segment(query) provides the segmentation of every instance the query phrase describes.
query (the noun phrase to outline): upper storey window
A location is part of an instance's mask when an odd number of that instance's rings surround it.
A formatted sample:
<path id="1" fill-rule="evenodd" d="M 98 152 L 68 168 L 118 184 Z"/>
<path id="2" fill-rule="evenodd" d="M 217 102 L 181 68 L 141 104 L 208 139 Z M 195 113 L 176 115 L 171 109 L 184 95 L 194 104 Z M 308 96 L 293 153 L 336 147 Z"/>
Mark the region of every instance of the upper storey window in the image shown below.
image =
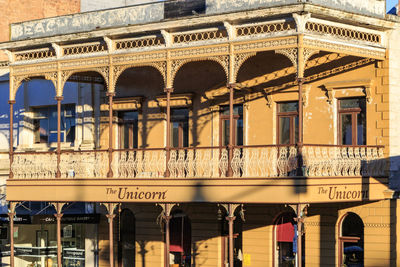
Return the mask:
<path id="1" fill-rule="evenodd" d="M 57 106 L 49 106 L 47 107 L 33 108 L 34 117 L 33 119 L 34 133 L 34 143 L 48 143 L 57 142 Z M 60 142 L 74 142 L 75 138 L 75 128 L 76 122 L 75 117 L 75 105 L 71 104 L 66 105 L 61 105 L 61 118 L 60 125 L 61 129 L 60 136 Z"/>
<path id="2" fill-rule="evenodd" d="M 171 109 L 171 141 L 172 147 L 176 148 L 179 147 L 188 147 L 189 143 L 189 110 L 186 108 L 173 108 L 175 109 Z"/>
<path id="3" fill-rule="evenodd" d="M 118 112 L 119 137 L 119 148 L 122 149 L 129 149 L 138 148 L 138 112 L 136 111 L 124 111 L 122 112 Z"/>
<path id="4" fill-rule="evenodd" d="M 366 145 L 366 117 L 365 98 L 350 98 L 346 99 L 339 99 L 339 141 L 341 145 Z"/>
<path id="5" fill-rule="evenodd" d="M 233 145 L 242 146 L 243 144 L 244 135 L 243 130 L 244 126 L 243 117 L 243 105 L 234 105 L 233 110 Z M 221 131 L 220 136 L 220 142 L 221 146 L 225 146 L 229 145 L 230 131 L 229 110 L 229 106 L 221 106 L 220 117 L 220 127 Z"/>
<path id="6" fill-rule="evenodd" d="M 295 144 L 298 140 L 298 131 L 299 127 L 298 118 L 298 102 L 287 102 L 283 103 L 278 103 L 278 144 Z"/>

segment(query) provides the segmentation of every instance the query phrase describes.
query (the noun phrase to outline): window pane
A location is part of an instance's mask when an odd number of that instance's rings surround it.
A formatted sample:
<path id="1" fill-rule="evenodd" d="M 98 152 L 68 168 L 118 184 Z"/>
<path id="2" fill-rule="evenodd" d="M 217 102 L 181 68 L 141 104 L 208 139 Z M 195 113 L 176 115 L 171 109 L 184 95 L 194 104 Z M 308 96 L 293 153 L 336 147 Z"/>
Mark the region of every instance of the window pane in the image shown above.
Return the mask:
<path id="1" fill-rule="evenodd" d="M 120 140 L 122 141 L 122 148 L 125 149 L 129 149 L 129 124 L 123 124 L 121 128 L 121 133 L 122 135 Z"/>
<path id="2" fill-rule="evenodd" d="M 49 130 L 52 131 L 57 131 L 57 109 L 54 107 L 50 107 L 48 111 L 49 113 Z M 64 130 L 63 124 L 64 124 L 63 116 L 61 116 L 61 130 Z"/>
<path id="3" fill-rule="evenodd" d="M 352 129 L 352 115 L 350 114 L 341 114 L 341 139 L 342 145 L 352 145 L 352 134 L 353 136 Z"/>
<path id="4" fill-rule="evenodd" d="M 360 145 L 366 145 L 366 117 L 364 112 L 360 112 L 362 113 L 357 114 L 357 144 Z"/>
<path id="5" fill-rule="evenodd" d="M 237 123 L 236 132 L 236 145 L 241 146 L 243 145 L 243 121 L 244 120 L 240 119 L 235 123 Z"/>
<path id="6" fill-rule="evenodd" d="M 39 124 L 41 125 L 39 127 L 40 143 L 47 143 L 48 141 L 49 132 L 48 125 L 48 119 L 41 119 Z"/>
<path id="7" fill-rule="evenodd" d="M 279 144 L 289 144 L 290 142 L 290 117 L 279 117 Z"/>
<path id="8" fill-rule="evenodd" d="M 137 120 L 138 118 L 138 112 L 123 112 L 122 117 L 122 118 L 124 121 L 128 121 Z"/>
<path id="9" fill-rule="evenodd" d="M 243 105 L 234 105 L 233 108 L 233 115 L 237 115 L 242 116 L 243 114 Z M 223 115 L 227 115 L 228 117 L 230 113 L 230 109 L 229 106 L 221 106 L 221 114 Z"/>
<path id="10" fill-rule="evenodd" d="M 299 119 L 297 115 L 294 119 L 295 134 L 295 138 L 294 143 L 298 143 L 299 139 Z"/>
<path id="11" fill-rule="evenodd" d="M 189 135 L 189 131 L 188 122 L 184 122 L 182 123 L 183 135 L 183 147 L 188 147 L 189 145 L 189 141 L 188 137 Z"/>
<path id="12" fill-rule="evenodd" d="M 291 102 L 287 103 L 279 103 L 278 106 L 278 111 L 281 112 L 297 112 L 298 110 L 298 102 Z"/>
<path id="13" fill-rule="evenodd" d="M 223 120 L 222 138 L 222 144 L 223 146 L 227 146 L 229 144 L 229 140 L 230 126 L 229 120 Z"/>
<path id="14" fill-rule="evenodd" d="M 341 99 L 340 102 L 340 109 L 355 108 L 360 108 L 360 99 L 356 98 L 357 99 Z"/>
<path id="15" fill-rule="evenodd" d="M 172 122 L 171 125 L 172 134 L 171 137 L 172 138 L 171 142 L 172 147 L 179 147 L 179 122 Z"/>

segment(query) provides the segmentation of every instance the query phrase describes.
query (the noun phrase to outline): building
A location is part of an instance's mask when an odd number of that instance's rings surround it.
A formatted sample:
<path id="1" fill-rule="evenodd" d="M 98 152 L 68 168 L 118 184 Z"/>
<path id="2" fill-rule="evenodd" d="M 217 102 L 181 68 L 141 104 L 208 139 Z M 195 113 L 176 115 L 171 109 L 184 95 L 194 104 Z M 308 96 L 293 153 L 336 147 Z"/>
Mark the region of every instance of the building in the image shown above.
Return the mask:
<path id="1" fill-rule="evenodd" d="M 397 91 L 399 19 L 385 15 L 385 2 L 380 0 L 330 2 L 319 0 L 304 1 L 278 0 L 198 0 L 192 1 L 167 1 L 70 15 L 12 24 L 10 41 L 1 43 L 0 48 L 9 54 L 10 126 L 17 119 L 18 125 L 10 128 L 10 173 L 6 184 L 11 219 L 15 217 L 15 208 L 19 202 L 52 203 L 56 217 L 44 216 L 45 221 L 52 219 L 53 224 L 37 223 L 41 229 L 34 237 L 24 237 L 23 231 L 32 231 L 32 225 L 20 225 L 16 236 L 14 220 L 10 220 L 10 265 L 73 266 L 78 264 L 91 266 L 397 266 L 397 233 L 400 133 L 396 126 L 399 112 Z M 69 203 L 91 209 L 88 216 L 68 215 Z M 34 259 L 40 253 L 40 262 Z"/>

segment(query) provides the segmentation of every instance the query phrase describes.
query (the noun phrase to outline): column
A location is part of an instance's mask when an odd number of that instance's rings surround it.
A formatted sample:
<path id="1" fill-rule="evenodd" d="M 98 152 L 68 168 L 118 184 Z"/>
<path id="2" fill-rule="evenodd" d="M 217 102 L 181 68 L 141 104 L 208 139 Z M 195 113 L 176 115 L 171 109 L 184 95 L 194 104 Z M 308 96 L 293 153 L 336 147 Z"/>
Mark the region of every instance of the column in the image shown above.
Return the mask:
<path id="1" fill-rule="evenodd" d="M 167 123 L 166 130 L 166 155 L 166 170 L 165 177 L 169 177 L 170 175 L 169 169 L 168 167 L 168 163 L 170 159 L 171 137 L 171 127 L 170 104 L 171 93 L 173 92 L 173 88 L 166 88 L 165 91 L 167 95 L 167 104 L 166 111 L 167 115 L 166 122 Z"/>
<path id="2" fill-rule="evenodd" d="M 61 234 L 61 219 L 63 215 L 62 213 L 56 212 L 58 213 L 53 215 L 56 217 L 57 225 L 57 262 L 58 266 L 62 266 L 62 251 Z"/>
<path id="3" fill-rule="evenodd" d="M 61 157 L 61 102 L 63 99 L 63 97 L 61 96 L 56 96 L 55 99 L 57 102 L 57 172 L 56 177 L 59 178 L 61 177 L 60 165 Z"/>
<path id="4" fill-rule="evenodd" d="M 233 174 L 232 165 L 233 154 L 233 150 L 235 142 L 234 137 L 234 131 L 233 126 L 234 128 L 233 117 L 233 111 L 234 91 L 234 86 L 233 84 L 229 84 L 229 129 L 229 141 L 228 150 L 229 154 L 228 167 L 228 172 L 227 176 L 232 178 Z"/>
<path id="5" fill-rule="evenodd" d="M 165 227 L 165 261 L 164 265 L 165 267 L 169 267 L 170 259 L 170 222 L 171 216 L 167 215 L 164 215 Z"/>
<path id="6" fill-rule="evenodd" d="M 107 94 L 108 98 L 109 106 L 109 145 L 108 149 L 109 155 L 109 170 L 107 176 L 108 177 L 113 177 L 112 165 L 113 145 L 113 121 L 112 123 L 113 117 L 113 98 L 115 94 L 115 93 L 108 92 Z"/>
<path id="7" fill-rule="evenodd" d="M 226 218 L 227 222 L 228 220 L 229 232 L 229 267 L 234 267 L 234 240 L 233 236 L 234 232 L 234 225 L 233 225 L 236 218 L 234 215 L 234 210 L 232 204 L 228 204 L 228 215 Z"/>
<path id="8" fill-rule="evenodd" d="M 106 217 L 108 218 L 109 228 L 109 249 L 109 257 L 110 267 L 114 267 L 114 247 L 113 230 L 113 219 L 115 218 L 115 214 L 111 213 L 113 212 L 113 208 L 108 215 L 107 213 Z"/>
<path id="9" fill-rule="evenodd" d="M 17 102 L 14 100 L 9 100 L 8 102 L 10 106 L 9 125 L 9 135 L 10 133 L 9 140 L 10 144 L 9 145 L 9 156 L 10 166 L 9 177 L 10 179 L 13 178 L 13 172 L 11 166 L 12 168 L 13 159 L 14 155 L 13 142 L 13 105 Z"/>
<path id="10" fill-rule="evenodd" d="M 14 267 L 14 220 L 15 212 L 12 212 L 8 213 L 9 218 L 10 234 L 10 267 Z"/>

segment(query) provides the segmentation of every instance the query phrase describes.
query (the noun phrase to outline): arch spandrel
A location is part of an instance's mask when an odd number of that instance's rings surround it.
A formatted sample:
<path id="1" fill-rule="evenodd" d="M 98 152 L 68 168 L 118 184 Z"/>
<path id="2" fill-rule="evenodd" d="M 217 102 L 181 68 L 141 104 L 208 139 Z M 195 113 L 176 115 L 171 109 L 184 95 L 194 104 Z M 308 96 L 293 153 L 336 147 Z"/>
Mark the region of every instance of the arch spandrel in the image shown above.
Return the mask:
<path id="1" fill-rule="evenodd" d="M 54 75 L 58 75 L 53 73 L 51 74 L 45 74 L 33 76 L 31 75 L 18 75 L 10 77 L 10 81 L 12 78 L 12 85 L 10 82 L 10 99 L 8 100 L 14 100 L 16 99 L 16 95 L 23 82 L 28 81 L 34 78 L 40 77 L 44 77 L 46 80 L 50 80 L 53 84 L 54 91 L 56 96 L 60 96 L 57 91 L 57 80 L 53 80 Z"/>
<path id="2" fill-rule="evenodd" d="M 101 75 L 105 82 L 108 90 L 110 92 L 114 92 L 109 90 L 110 88 L 110 79 L 109 75 L 110 71 L 108 66 L 104 67 L 86 69 L 72 70 L 67 70 L 61 71 L 60 82 L 60 97 L 63 93 L 65 84 L 71 76 L 77 73 L 88 72 L 95 72 Z"/>
<path id="3" fill-rule="evenodd" d="M 115 89 L 118 81 L 121 75 L 127 70 L 131 68 L 147 67 L 151 67 L 155 69 L 159 72 L 163 79 L 164 85 L 166 85 L 166 75 L 167 75 L 166 71 L 167 67 L 166 68 L 167 63 L 165 62 L 156 62 L 154 63 L 141 63 L 135 64 L 121 65 L 113 66 L 113 82 L 112 91 L 109 90 L 109 92 L 115 92 Z"/>
<path id="4" fill-rule="evenodd" d="M 227 81 L 229 81 L 229 58 L 228 54 L 223 56 L 208 57 L 194 58 L 184 59 L 174 60 L 172 61 L 170 75 L 171 78 L 169 82 L 170 84 L 167 83 L 167 88 L 173 88 L 176 76 L 180 69 L 185 65 L 192 62 L 213 61 L 217 63 L 223 68 L 226 78 Z"/>

